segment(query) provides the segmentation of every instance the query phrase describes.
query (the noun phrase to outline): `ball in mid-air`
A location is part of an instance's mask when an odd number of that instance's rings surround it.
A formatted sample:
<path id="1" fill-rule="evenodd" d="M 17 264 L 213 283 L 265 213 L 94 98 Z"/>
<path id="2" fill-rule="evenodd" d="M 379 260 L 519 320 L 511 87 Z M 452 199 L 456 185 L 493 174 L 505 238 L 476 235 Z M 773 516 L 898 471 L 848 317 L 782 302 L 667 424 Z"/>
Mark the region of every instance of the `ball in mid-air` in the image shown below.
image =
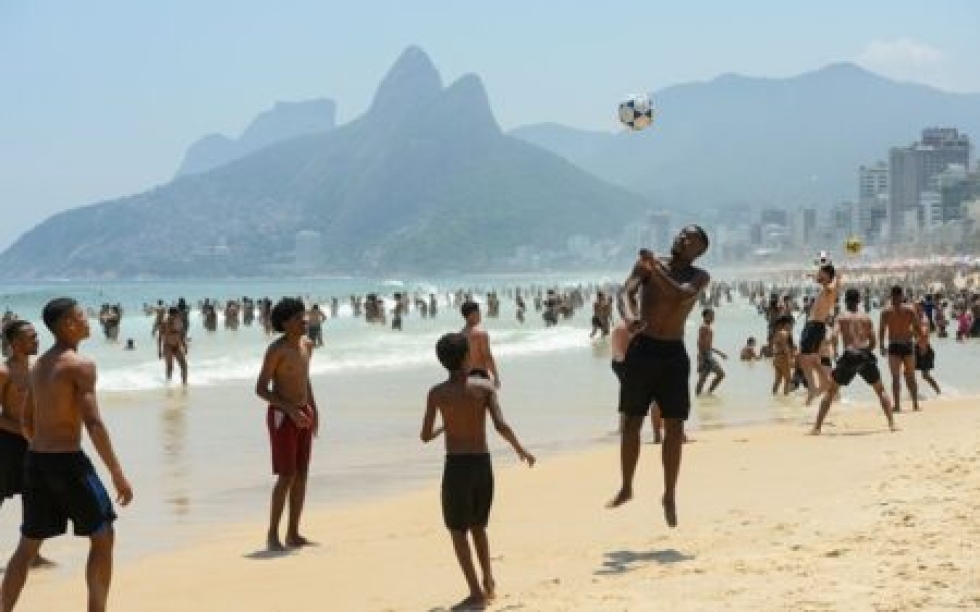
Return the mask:
<path id="1" fill-rule="evenodd" d="M 652 103 L 649 96 L 642 94 L 634 94 L 627 97 L 619 106 L 618 114 L 620 122 L 629 129 L 635 131 L 639 131 L 651 125 L 653 118 L 653 110 Z"/>
<path id="2" fill-rule="evenodd" d="M 821 250 L 814 261 L 814 265 L 819 267 L 833 263 L 827 250 Z"/>
<path id="3" fill-rule="evenodd" d="M 855 255 L 859 254 L 861 251 L 863 246 L 862 241 L 859 237 L 852 236 L 846 240 L 845 245 L 845 249 L 848 254 Z"/>

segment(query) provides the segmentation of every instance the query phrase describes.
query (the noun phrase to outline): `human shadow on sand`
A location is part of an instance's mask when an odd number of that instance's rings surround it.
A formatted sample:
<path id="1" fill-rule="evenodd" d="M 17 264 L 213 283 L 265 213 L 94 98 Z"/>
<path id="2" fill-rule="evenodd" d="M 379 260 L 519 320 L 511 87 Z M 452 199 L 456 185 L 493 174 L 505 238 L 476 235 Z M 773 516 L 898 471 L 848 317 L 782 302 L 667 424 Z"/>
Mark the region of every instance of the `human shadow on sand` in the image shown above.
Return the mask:
<path id="1" fill-rule="evenodd" d="M 670 564 L 693 560 L 695 556 L 685 554 L 673 549 L 667 549 L 645 552 L 637 552 L 624 550 L 620 551 L 607 552 L 601 568 L 595 571 L 595 575 L 613 575 L 620 574 L 637 569 L 640 565 L 652 563 Z"/>
<path id="2" fill-rule="evenodd" d="M 244 558 L 254 560 L 267 560 L 280 558 L 292 555 L 297 551 L 290 549 L 277 550 L 264 548 L 243 555 Z"/>

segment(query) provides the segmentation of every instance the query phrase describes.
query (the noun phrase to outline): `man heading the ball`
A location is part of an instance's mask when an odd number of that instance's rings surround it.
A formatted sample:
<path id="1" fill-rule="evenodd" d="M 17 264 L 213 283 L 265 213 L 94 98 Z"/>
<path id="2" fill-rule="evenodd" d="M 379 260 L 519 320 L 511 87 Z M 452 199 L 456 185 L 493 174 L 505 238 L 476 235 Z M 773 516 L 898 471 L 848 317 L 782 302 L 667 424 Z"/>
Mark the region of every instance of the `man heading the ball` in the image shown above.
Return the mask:
<path id="1" fill-rule="evenodd" d="M 685 421 L 689 416 L 690 402 L 689 384 L 690 362 L 683 342 L 685 321 L 710 278 L 707 272 L 692 263 L 707 250 L 709 243 L 706 233 L 696 224 L 682 229 L 675 239 L 669 258 L 655 258 L 650 251 L 642 250 L 625 285 L 625 320 L 634 334 L 626 354 L 623 381 L 620 390 L 620 411 L 625 417 L 621 437 L 621 457 L 622 487 L 607 507 L 617 507 L 632 499 L 633 479 L 640 452 L 640 429 L 651 403 L 656 402 L 660 409 L 665 425 L 662 453 L 665 489 L 662 500 L 666 521 L 671 528 L 677 525 L 675 492 L 680 466 Z"/>

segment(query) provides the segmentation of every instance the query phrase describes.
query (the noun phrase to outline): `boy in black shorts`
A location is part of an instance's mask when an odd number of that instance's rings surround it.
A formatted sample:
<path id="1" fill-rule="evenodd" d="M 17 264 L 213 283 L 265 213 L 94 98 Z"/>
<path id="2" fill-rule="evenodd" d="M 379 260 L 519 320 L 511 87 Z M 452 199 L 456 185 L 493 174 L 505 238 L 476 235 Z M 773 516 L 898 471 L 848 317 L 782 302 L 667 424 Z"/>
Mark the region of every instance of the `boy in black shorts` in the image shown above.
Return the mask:
<path id="1" fill-rule="evenodd" d="M 469 342 L 462 333 L 445 334 L 436 345 L 437 358 L 449 372 L 449 379 L 429 390 L 420 439 L 426 443 L 446 432 L 446 457 L 441 494 L 444 523 L 450 532 L 457 560 L 467 582 L 469 594 L 457 607 L 463 609 L 482 609 L 495 595 L 495 582 L 492 575 L 488 540 L 486 528 L 493 499 L 494 485 L 492 466 L 486 439 L 486 416 L 490 417 L 496 430 L 513 448 L 521 460 L 533 466 L 536 458 L 522 447 L 513 431 L 503 418 L 493 382 L 469 375 Z M 477 578 L 467 533 L 471 533 L 483 577 L 482 584 Z M 443 426 L 435 427 L 437 412 L 441 417 Z"/>

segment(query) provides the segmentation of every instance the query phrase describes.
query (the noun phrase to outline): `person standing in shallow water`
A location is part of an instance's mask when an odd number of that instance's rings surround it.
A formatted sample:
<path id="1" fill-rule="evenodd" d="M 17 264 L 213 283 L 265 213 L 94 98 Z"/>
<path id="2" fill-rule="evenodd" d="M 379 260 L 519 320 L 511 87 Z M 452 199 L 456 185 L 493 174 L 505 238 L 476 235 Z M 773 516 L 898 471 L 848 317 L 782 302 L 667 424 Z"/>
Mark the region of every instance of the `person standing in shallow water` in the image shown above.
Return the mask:
<path id="1" fill-rule="evenodd" d="M 277 478 L 271 495 L 269 528 L 267 534 L 267 546 L 269 551 L 280 551 L 312 544 L 300 532 L 300 524 L 305 500 L 313 437 L 318 433 L 319 415 L 309 376 L 309 371 L 313 350 L 313 343 L 307 336 L 307 312 L 302 300 L 284 297 L 271 310 L 269 316 L 270 326 L 282 335 L 268 346 L 256 385 L 256 394 L 268 403 L 267 422 L 270 437 L 273 471 Z M 279 525 L 288 498 L 289 505 L 288 525 L 284 543 L 279 536 Z"/>
<path id="2" fill-rule="evenodd" d="M 635 334 L 626 353 L 624 376 L 620 391 L 620 410 L 625 416 L 621 440 L 621 488 L 607 506 L 613 508 L 632 500 L 634 475 L 640 452 L 640 432 L 645 415 L 654 401 L 660 409 L 665 425 L 662 455 L 665 488 L 662 500 L 666 523 L 673 528 L 677 523 L 675 491 L 680 468 L 685 420 L 689 417 L 690 403 L 689 381 L 690 361 L 683 342 L 685 321 L 710 279 L 706 271 L 694 266 L 693 262 L 707 250 L 709 243 L 706 233 L 699 226 L 691 225 L 682 229 L 674 241 L 669 258 L 655 258 L 651 252 L 643 249 L 625 285 L 625 314 L 629 327 Z"/>

